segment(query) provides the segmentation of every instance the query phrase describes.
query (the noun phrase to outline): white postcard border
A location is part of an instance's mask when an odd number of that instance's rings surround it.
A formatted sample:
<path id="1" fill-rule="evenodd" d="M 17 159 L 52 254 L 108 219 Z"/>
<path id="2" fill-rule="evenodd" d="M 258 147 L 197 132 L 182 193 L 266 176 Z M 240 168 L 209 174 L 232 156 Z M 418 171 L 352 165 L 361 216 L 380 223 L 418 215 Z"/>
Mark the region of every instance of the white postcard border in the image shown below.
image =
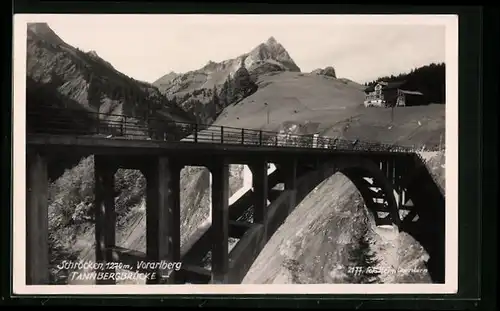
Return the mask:
<path id="1" fill-rule="evenodd" d="M 25 227 L 25 127 L 26 47 L 27 22 L 44 21 L 44 14 L 15 14 L 13 28 L 13 101 L 12 105 L 13 121 L 13 223 L 13 265 L 12 269 L 13 285 L 13 293 L 17 295 L 29 294 L 33 295 L 59 295 L 78 294 L 92 295 L 111 294 L 120 295 L 127 294 L 160 295 L 191 294 L 361 294 L 394 294 L 417 293 L 423 294 L 456 293 L 458 289 L 458 15 L 315 15 L 315 18 L 334 18 L 336 22 L 344 24 L 381 24 L 404 25 L 412 24 L 433 25 L 443 25 L 446 29 L 446 137 L 446 229 L 445 284 L 285 284 L 197 285 L 72 285 L 25 285 L 26 232 Z M 219 15 L 217 19 L 223 19 L 227 16 Z M 234 19 L 235 15 L 226 17 Z"/>

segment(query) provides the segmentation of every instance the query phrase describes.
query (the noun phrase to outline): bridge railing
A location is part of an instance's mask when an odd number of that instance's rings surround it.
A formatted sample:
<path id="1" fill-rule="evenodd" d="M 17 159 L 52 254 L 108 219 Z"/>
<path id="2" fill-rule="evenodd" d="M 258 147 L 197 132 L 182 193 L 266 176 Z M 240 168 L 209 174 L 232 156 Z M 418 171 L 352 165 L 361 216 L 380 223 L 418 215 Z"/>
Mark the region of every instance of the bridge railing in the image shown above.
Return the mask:
<path id="1" fill-rule="evenodd" d="M 42 109 L 27 112 L 27 133 L 45 133 L 65 135 L 104 136 L 117 139 L 141 139 L 163 141 L 173 141 L 203 143 L 250 145 L 259 146 L 264 146 L 331 149 L 345 151 L 378 151 L 407 153 L 416 151 L 414 147 L 355 140 L 349 140 L 332 137 L 304 134 L 299 135 L 290 133 L 266 131 L 257 129 L 239 128 L 227 126 L 202 124 L 183 122 L 150 117 L 133 116 L 63 108 L 54 108 L 46 107 Z"/>

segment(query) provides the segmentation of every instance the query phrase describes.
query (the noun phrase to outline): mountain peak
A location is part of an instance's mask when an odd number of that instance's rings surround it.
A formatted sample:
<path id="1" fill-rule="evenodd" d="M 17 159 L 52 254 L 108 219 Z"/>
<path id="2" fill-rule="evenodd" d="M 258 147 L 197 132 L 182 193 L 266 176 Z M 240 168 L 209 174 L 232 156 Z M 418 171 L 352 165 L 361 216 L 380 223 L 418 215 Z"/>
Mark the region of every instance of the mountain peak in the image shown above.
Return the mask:
<path id="1" fill-rule="evenodd" d="M 266 42 L 267 45 L 274 45 L 278 44 L 277 40 L 272 36 L 268 38 Z"/>
<path id="2" fill-rule="evenodd" d="M 270 36 L 266 42 L 261 44 L 254 48 L 251 52 L 247 54 L 247 58 L 245 61 L 247 68 L 250 68 L 252 64 L 258 64 L 266 62 L 281 67 L 285 70 L 295 71 L 300 72 L 300 69 L 295 63 L 289 54 L 283 46 L 276 40 L 274 36 Z"/>
<path id="3" fill-rule="evenodd" d="M 28 29 L 34 32 L 52 32 L 52 30 L 46 22 L 36 22 L 32 23 L 28 23 L 27 25 Z"/>
<path id="4" fill-rule="evenodd" d="M 56 44 L 65 44 L 65 42 L 52 30 L 48 24 L 49 23 L 41 22 L 38 22 L 34 23 L 28 23 L 27 27 L 28 33 L 28 34 L 32 34 L 46 41 Z"/>

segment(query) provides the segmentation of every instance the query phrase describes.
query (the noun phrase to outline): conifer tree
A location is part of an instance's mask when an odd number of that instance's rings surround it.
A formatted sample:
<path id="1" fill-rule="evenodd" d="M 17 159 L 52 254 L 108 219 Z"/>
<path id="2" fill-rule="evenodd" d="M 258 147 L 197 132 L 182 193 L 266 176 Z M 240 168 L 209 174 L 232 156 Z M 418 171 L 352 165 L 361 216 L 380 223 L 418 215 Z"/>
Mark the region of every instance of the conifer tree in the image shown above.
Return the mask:
<path id="1" fill-rule="evenodd" d="M 368 230 L 366 227 L 357 241 L 357 244 L 352 247 L 349 252 L 349 260 L 350 264 L 346 279 L 347 283 L 356 284 L 370 284 L 379 282 L 379 272 L 373 270 L 379 262 L 375 257 L 375 254 L 371 251 L 368 236 Z"/>
<path id="2" fill-rule="evenodd" d="M 210 104 L 211 109 L 210 113 L 211 115 L 215 115 L 219 113 L 221 111 L 219 95 L 218 97 L 217 93 L 217 89 L 215 85 L 212 92 L 211 106 Z"/>

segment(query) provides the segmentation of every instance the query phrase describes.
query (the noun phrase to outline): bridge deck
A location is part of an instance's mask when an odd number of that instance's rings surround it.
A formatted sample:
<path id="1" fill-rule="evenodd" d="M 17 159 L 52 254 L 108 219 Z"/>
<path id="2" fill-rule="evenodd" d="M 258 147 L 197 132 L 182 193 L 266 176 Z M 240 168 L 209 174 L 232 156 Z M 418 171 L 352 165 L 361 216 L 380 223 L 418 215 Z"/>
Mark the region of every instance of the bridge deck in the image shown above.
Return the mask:
<path id="1" fill-rule="evenodd" d="M 169 142 L 158 140 L 133 139 L 97 137 L 93 136 L 79 136 L 44 134 L 28 134 L 26 137 L 26 146 L 33 147 L 48 152 L 66 152 L 92 154 L 148 155 L 192 154 L 205 155 L 244 155 L 248 157 L 250 155 L 272 155 L 274 154 L 282 156 L 287 155 L 333 155 L 337 154 L 348 155 L 353 154 L 380 155 L 409 154 L 412 152 L 404 151 L 386 150 L 346 149 L 319 147 L 304 147 L 272 145 L 252 145 L 233 143 L 219 143 L 184 141 Z"/>

